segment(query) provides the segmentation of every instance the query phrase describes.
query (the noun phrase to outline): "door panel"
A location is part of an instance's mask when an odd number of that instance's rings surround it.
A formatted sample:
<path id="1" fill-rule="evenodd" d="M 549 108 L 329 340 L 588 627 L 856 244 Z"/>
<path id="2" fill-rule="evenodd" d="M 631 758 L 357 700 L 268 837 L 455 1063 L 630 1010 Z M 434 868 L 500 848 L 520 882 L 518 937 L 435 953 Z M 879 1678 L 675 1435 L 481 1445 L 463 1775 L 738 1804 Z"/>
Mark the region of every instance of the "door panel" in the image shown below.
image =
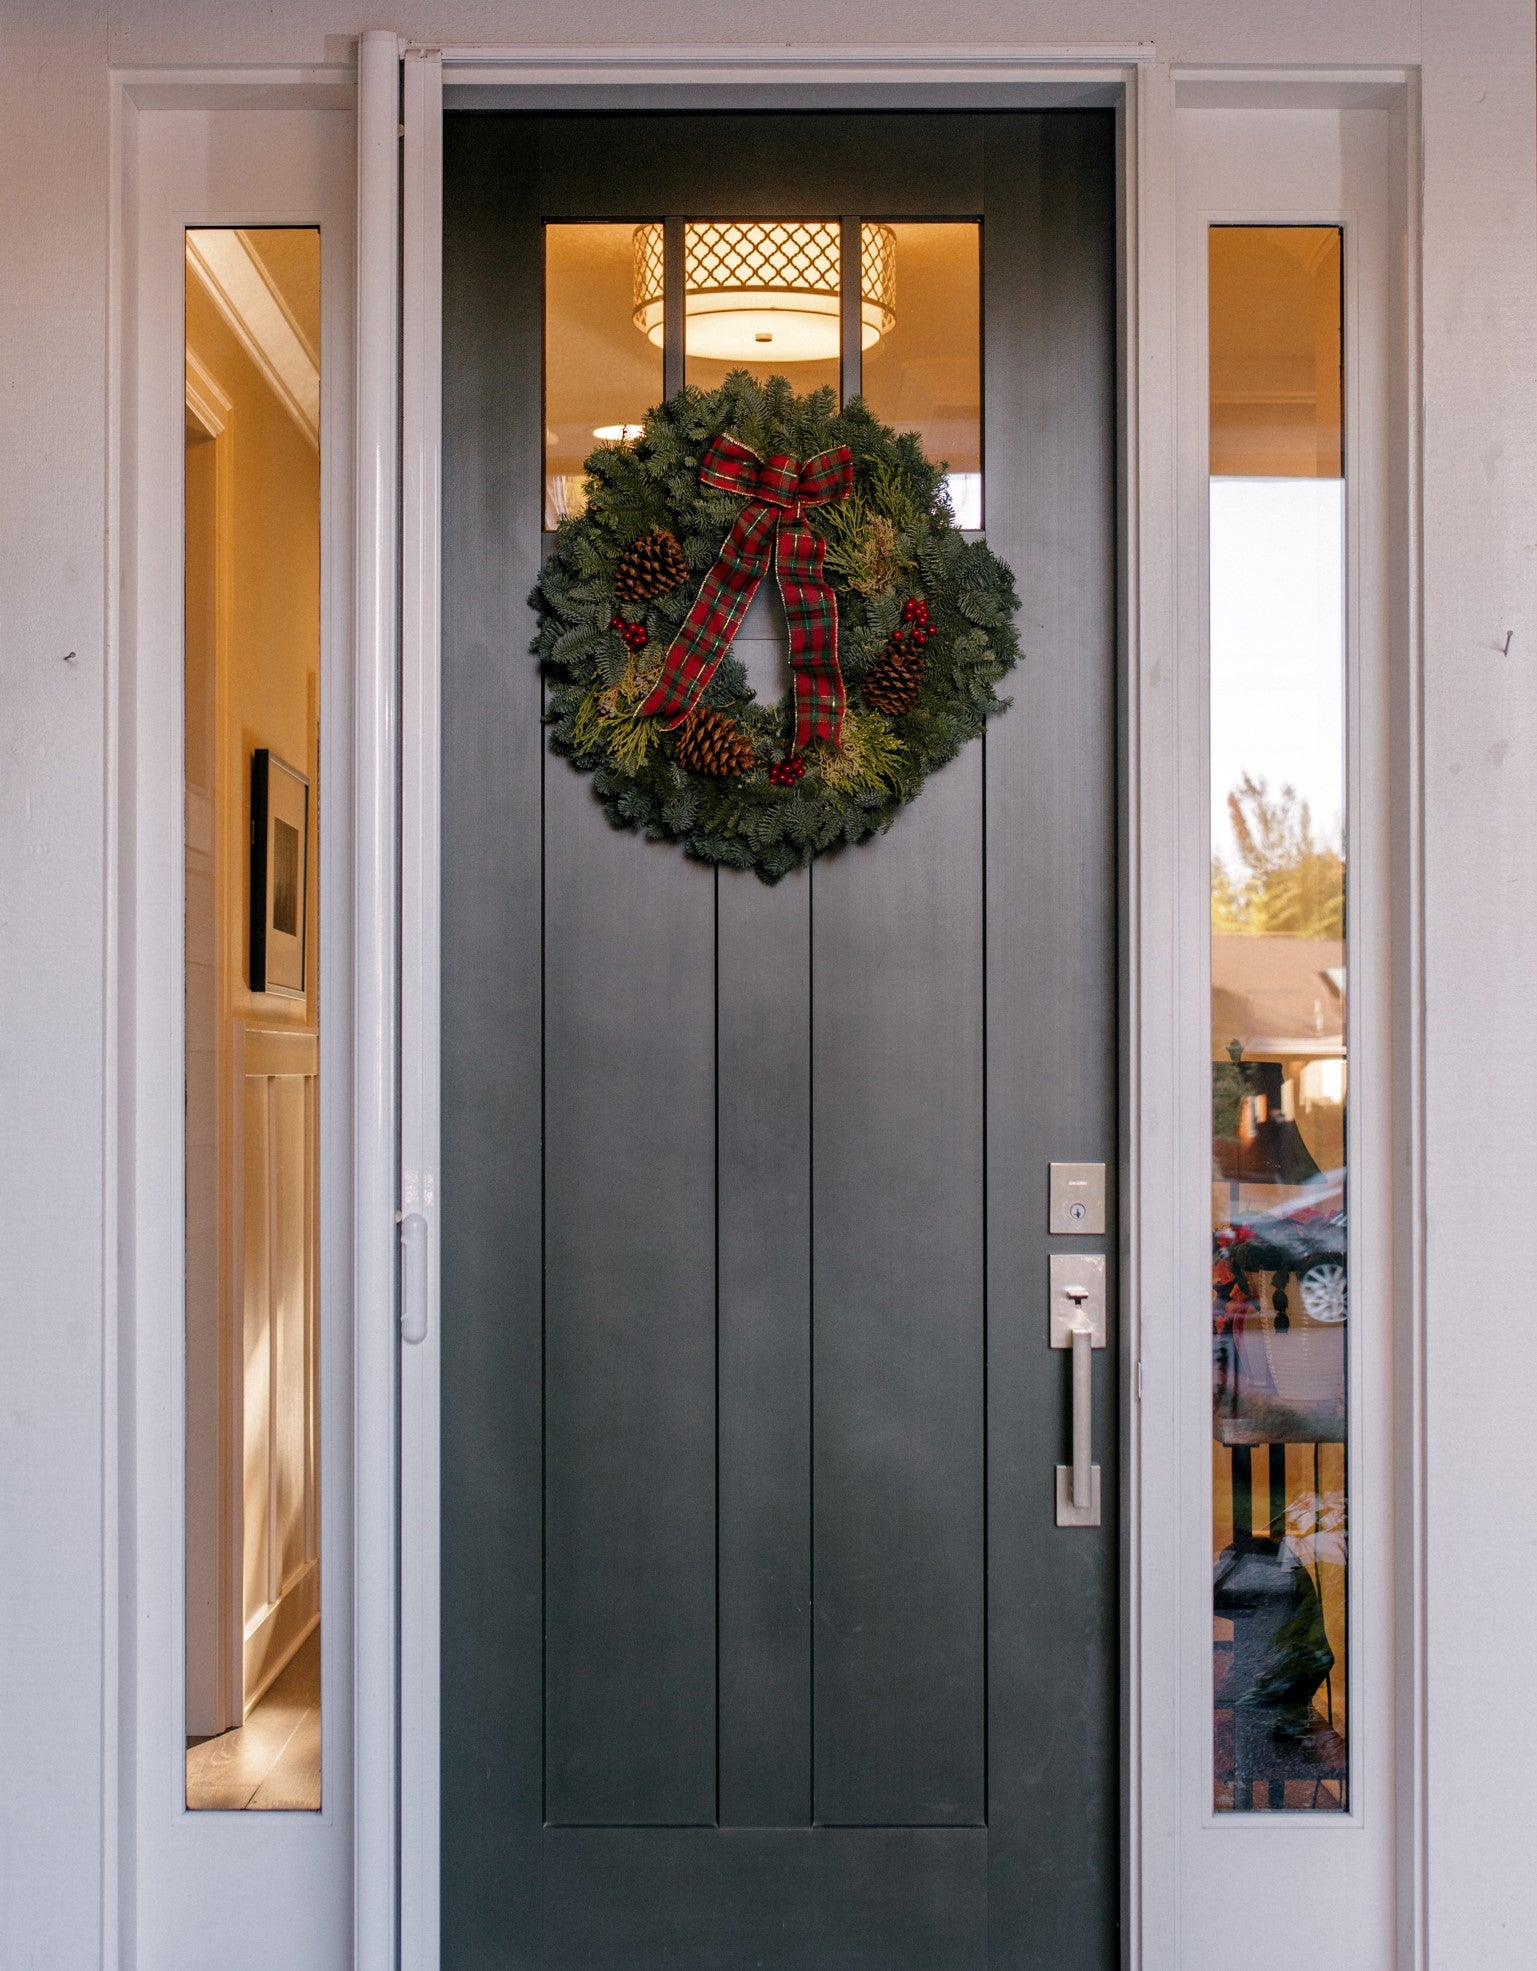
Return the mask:
<path id="1" fill-rule="evenodd" d="M 757 1971 L 768 1964 L 819 1967 L 819 1971 L 986 1971 L 987 1957 L 986 1834 L 980 1829 L 817 1829 L 783 1830 L 653 1830 L 643 1843 L 617 1830 L 552 1830 L 546 1839 L 547 1971 L 672 1971 L 679 1965 L 709 1966 L 709 1971 Z"/>
<path id="2" fill-rule="evenodd" d="M 1104 113 L 973 116 L 450 117 L 445 152 L 444 799 L 444 1947 L 447 1966 L 760 1967 L 1106 1967 L 1117 1961 L 1114 1347 L 1096 1357 L 1095 1427 L 1106 1523 L 1089 1532 L 1054 1525 L 1054 1466 L 1067 1457 L 1067 1357 L 1046 1348 L 1048 1161 L 1116 1159 L 1113 123 Z M 1016 704 L 875 841 L 769 888 L 608 826 L 585 778 L 545 752 L 527 598 L 541 554 L 540 235 L 545 219 L 643 219 L 670 214 L 982 219 L 988 539 L 1018 574 L 1026 658 L 1011 683 Z"/>
<path id="3" fill-rule="evenodd" d="M 972 216 L 982 209 L 986 118 L 898 113 L 851 116 L 772 114 L 541 119 L 540 169 L 544 217 L 551 219 L 629 218 L 679 211 L 691 217 L 822 217 L 847 212 L 915 218 L 957 213 Z"/>
<path id="4" fill-rule="evenodd" d="M 513 119 L 446 124 L 444 225 L 443 752 L 442 964 L 442 1195 L 453 1200 L 442 1251 L 442 1884 L 445 1966 L 538 1964 L 543 1891 L 525 1860 L 543 1819 L 543 1515 L 536 1502 L 542 1469 L 542 856 L 527 849 L 542 838 L 544 775 L 541 683 L 525 652 L 531 634 L 526 599 L 539 570 L 543 422 L 537 386 L 542 296 L 528 276 L 540 252 L 536 127 Z M 473 169 L 463 169 L 468 136 L 475 138 Z"/>
<path id="5" fill-rule="evenodd" d="M 713 887 L 675 856 L 638 881 L 628 832 L 592 825 L 595 811 L 585 776 L 547 776 L 545 872 L 545 1535 L 546 1817 L 555 1824 L 711 1824 L 715 1818 L 715 1083 L 711 1010 L 715 927 Z"/>
<path id="6" fill-rule="evenodd" d="M 811 1565 L 807 1536 L 811 1506 L 811 1251 L 806 1233 L 811 1199 L 811 1013 L 806 991 L 811 945 L 811 872 L 799 870 L 771 891 L 756 881 L 717 887 L 716 995 L 731 1015 L 717 1025 L 719 1184 L 719 1430 L 720 1820 L 723 1826 L 804 1828 L 811 1818 Z"/>
<path id="7" fill-rule="evenodd" d="M 938 776 L 869 855 L 832 858 L 813 870 L 813 1471 L 813 1567 L 816 1819 L 826 1824 L 980 1824 L 984 1818 L 983 1569 L 984 1351 L 983 1330 L 981 746 L 972 746 Z"/>
<path id="8" fill-rule="evenodd" d="M 1114 1612 L 1117 1431 L 1115 1287 L 1117 1028 L 1115 944 L 1117 749 L 1114 552 L 1113 155 L 1083 117 L 989 120 L 985 243 L 987 370 L 985 410 L 988 539 L 1017 571 L 1024 660 L 1013 680 L 1016 710 L 990 727 L 986 745 L 988 1079 L 987 1148 L 989 1347 L 989 1902 L 994 1934 L 1010 1941 L 1000 1964 L 1099 1967 L 1118 1962 L 1118 1630 Z M 1043 1446 L 1068 1456 L 1070 1394 L 1066 1357 L 1044 1349 L 1046 1252 L 1100 1244 L 1045 1237 L 1048 1163 L 1079 1156 L 1066 1142 L 1109 1164 L 1110 1346 L 1094 1356 L 1094 1448 L 1102 1469 L 1105 1526 L 1094 1535 L 1056 1528 L 1042 1493 Z"/>

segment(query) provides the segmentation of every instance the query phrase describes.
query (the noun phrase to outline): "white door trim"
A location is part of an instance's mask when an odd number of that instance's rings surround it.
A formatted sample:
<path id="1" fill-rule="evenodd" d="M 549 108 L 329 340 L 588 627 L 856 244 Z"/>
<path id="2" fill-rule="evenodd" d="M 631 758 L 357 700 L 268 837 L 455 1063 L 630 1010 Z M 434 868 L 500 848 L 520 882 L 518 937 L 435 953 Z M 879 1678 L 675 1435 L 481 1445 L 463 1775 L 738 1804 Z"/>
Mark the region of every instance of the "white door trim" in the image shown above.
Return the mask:
<path id="1" fill-rule="evenodd" d="M 1524 356 L 1532 325 L 1530 13 L 1488 0 L 1457 8 L 1439 0 L 1413 26 L 1315 23 L 1318 52 L 1373 45 L 1424 64 L 1424 288 L 1420 268 L 1419 75 L 1389 72 L 1406 102 L 1404 401 L 1418 407 L 1421 370 L 1438 419 L 1423 436 L 1410 415 L 1407 506 L 1417 520 L 1421 445 L 1427 479 L 1423 573 L 1418 536 L 1401 571 L 1404 651 L 1419 663 L 1421 586 L 1433 648 L 1444 652 L 1394 715 L 1394 783 L 1395 1039 L 1409 1060 L 1394 1222 L 1403 1267 L 1394 1422 L 1400 1732 L 1399 1965 L 1423 1965 L 1433 1930 L 1441 1952 L 1482 1950 L 1491 1963 L 1530 1940 L 1533 1904 L 1520 1868 L 1533 1821 L 1519 1788 L 1534 1730 L 1530 1691 L 1489 1692 L 1464 1670 L 1484 1647 L 1517 1647 L 1533 1602 L 1531 1584 L 1513 1580 L 1491 1637 L 1486 1593 L 1498 1554 L 1482 1510 L 1490 1482 L 1511 1489 L 1531 1473 L 1523 1426 L 1532 1343 L 1509 1327 L 1499 1382 L 1464 1337 L 1459 1269 L 1478 1255 L 1479 1225 L 1521 1209 L 1532 1166 L 1518 1084 L 1468 1032 L 1501 1033 L 1530 949 L 1530 874 L 1509 849 L 1492 869 L 1475 852 L 1517 842 L 1531 703 L 1525 663 L 1534 630 L 1528 566 L 1535 387 Z M 1148 1152 L 1205 1130 L 1188 1074 L 1195 1040 L 1182 1026 L 1178 928 L 1199 911 L 1206 873 L 1191 849 L 1204 801 L 1169 773 L 1195 708 L 1175 675 L 1174 74 L 1149 48 L 977 51 L 607 49 L 449 52 L 449 85 L 506 81 L 520 59 L 526 89 L 718 80 L 816 85 L 922 82 L 936 74 L 980 88 L 963 63 L 1045 72 L 1043 84 L 1091 87 L 1097 61 L 1120 69 L 1124 85 L 1125 608 L 1127 653 L 1127 1108 L 1127 1456 L 1142 1489 L 1124 1502 L 1129 1630 L 1126 1711 L 1128 1963 L 1181 1965 L 1179 1825 L 1171 1803 L 1184 1720 L 1170 1693 L 1182 1610 L 1159 1508 L 1178 1478 L 1175 1361 L 1158 1337 L 1182 1301 L 1177 1206 L 1187 1178 Z M 154 1072 L 168 1057 L 138 960 L 156 947 L 156 836 L 144 833 L 142 765 L 165 707 L 146 700 L 137 661 L 143 533 L 137 508 L 132 127 L 143 113 L 212 101 L 352 107 L 354 77 L 296 66 L 119 73 L 114 77 L 106 723 L 108 835 L 104 1352 L 104 1899 L 108 1962 L 133 1950 L 134 1900 L 147 1846 L 136 1803 L 135 1703 L 147 1644 L 137 1620 L 151 1600 L 138 1572 L 163 1498 L 139 1499 L 137 1457 L 165 1419 L 145 1389 L 135 1317 L 168 1282 L 153 1242 L 174 1237 L 165 1118 Z M 394 1924 L 394 1689 L 374 1666 L 358 1712 L 379 1735 L 389 1782 L 368 1854 L 358 1852 L 356 1906 L 373 1922 Z M 369 1524 L 370 1635 L 393 1634 L 394 1464 L 382 1479 L 373 1462 L 356 1476 L 390 1503 Z M 331 761 L 334 791 L 351 768 L 351 703 Z M 1443 1672 L 1434 1717 L 1426 1713 L 1427 1635 Z M 394 1228 L 352 1219 L 344 1233 L 390 1247 Z M 405 1613 L 405 1670 L 427 1663 Z M 1235 20 L 1229 46 L 1277 46 Z M 1295 76 L 1296 89 L 1347 86 L 1350 76 Z M 1427 1277 L 1448 1317 L 1426 1333 Z M 1469 976 L 1463 956 L 1488 938 L 1488 966 Z M 1432 1096 L 1438 1125 L 1427 1158 L 1420 1121 Z M 382 140 L 385 60 L 371 56 Z M 364 852 L 334 815 L 337 856 Z M 1510 741 L 1515 753 L 1502 779 L 1486 756 Z M 388 1301 L 368 1318 L 393 1350 Z M 1438 1435 L 1426 1437 L 1426 1382 L 1434 1386 Z M 332 1007 L 351 1019 L 350 967 Z M 1471 1460 L 1464 1434 L 1482 1427 L 1485 1459 Z M 1491 1124 L 1504 1146 L 1501 1168 L 1488 1168 Z M 1439 1231 L 1428 1256 L 1422 1219 L 1433 1208 Z M 1439 1016 L 1426 1039 L 1427 971 Z M 1421 358 L 1418 329 L 1427 309 L 1436 324 Z M 374 571 L 394 588 L 398 569 L 387 554 Z M 1283 71 L 1237 78 L 1285 88 Z M 1489 929 L 1492 904 L 1509 914 L 1498 939 Z"/>
<path id="2" fill-rule="evenodd" d="M 352 899 L 354 1051 L 353 1065 L 355 1333 L 355 1786 L 354 1963 L 363 1968 L 397 1963 L 398 1627 L 398 1361 L 396 1204 L 398 1189 L 399 847 L 399 335 L 399 43 L 392 33 L 363 34 L 358 45 L 355 696 L 352 706 L 356 880 Z"/>
<path id="3" fill-rule="evenodd" d="M 1261 81 L 1176 73 L 1176 389 L 1181 407 L 1176 559 L 1184 683 L 1190 706 L 1177 778 L 1205 789 L 1209 782 L 1207 335 L 1207 231 L 1212 224 L 1339 224 L 1343 234 L 1346 522 L 1344 693 L 1347 773 L 1350 1318 L 1348 1325 L 1349 1813 L 1224 1816 L 1212 1812 L 1210 1740 L 1210 1555 L 1184 1536 L 1211 1519 L 1210 1337 L 1191 1319 L 1178 1324 L 1174 1409 L 1188 1449 L 1181 1462 L 1178 1693 L 1183 1716 L 1179 1793 L 1186 1890 L 1185 1948 L 1194 1963 L 1211 1962 L 1226 1924 L 1219 1903 L 1192 1890 L 1238 1865 L 1267 1879 L 1305 1879 L 1309 1893 L 1288 1916 L 1288 1946 L 1308 1963 L 1387 1963 L 1394 1948 L 1395 1731 L 1392 1335 L 1408 1307 L 1395 1295 L 1392 1183 L 1396 1150 L 1408 1148 L 1402 1087 L 1406 1065 L 1390 1011 L 1397 967 L 1391 924 L 1395 848 L 1391 825 L 1393 698 L 1408 702 L 1419 672 L 1395 597 L 1393 569 L 1405 565 L 1409 531 L 1403 275 L 1393 244 L 1401 239 L 1408 156 L 1407 78 L 1375 78 L 1325 92 Z M 1181 1161 L 1184 1284 L 1179 1305 L 1190 1312 L 1209 1304 L 1210 1118 L 1192 1115 Z M 1180 933 L 1188 1018 L 1209 1039 L 1209 911 L 1203 882 L 1195 883 Z"/>
<path id="4" fill-rule="evenodd" d="M 441 395 L 442 67 L 439 58 L 412 52 L 405 60 L 402 399 L 403 504 L 402 509 L 401 1212 L 419 1223 L 421 1243 L 410 1293 L 401 1366 L 401 1553 L 400 1934 L 402 1965 L 436 1966 L 439 1934 L 439 1463 L 440 1405 L 438 1200 L 439 1110 L 439 699 Z"/>
<path id="5" fill-rule="evenodd" d="M 105 1639 L 104 1962 L 172 1971 L 206 1963 L 210 1934 L 252 1934 L 288 1964 L 345 1947 L 352 1928 L 346 1877 L 353 1866 L 352 1422 L 351 900 L 354 840 L 350 823 L 353 569 L 353 85 L 350 71 L 299 70 L 240 75 L 134 71 L 113 76 L 115 317 L 112 357 L 115 598 L 108 708 L 109 835 L 105 850 L 118 917 L 107 929 L 112 1002 L 104 1071 L 113 1126 L 104 1205 L 109 1253 L 105 1497 Z M 321 435 L 321 827 L 320 1104 L 325 1136 L 320 1177 L 322 1569 L 325 1584 L 322 1810 L 315 1814 L 189 1812 L 184 1808 L 184 1384 L 183 641 L 184 227 L 289 225 L 321 228 L 324 411 Z"/>
<path id="6" fill-rule="evenodd" d="M 407 364 L 403 376 L 403 426 L 408 435 L 405 523 L 405 679 L 403 1083 L 412 1104 L 402 1141 L 403 1203 L 431 1226 L 427 1330 L 402 1384 L 404 1518 L 402 1546 L 402 1696 L 414 1777 L 402 1793 L 402 1900 L 414 1964 L 437 1965 L 437 1663 L 436 948 L 437 786 L 429 736 L 437 732 L 437 414 L 441 385 L 437 235 L 441 182 L 437 141 L 444 97 L 500 105 L 645 98 L 672 83 L 744 91 L 772 83 L 812 89 L 957 83 L 978 93 L 1013 84 L 1032 102 L 1114 103 L 1122 137 L 1123 537 L 1124 656 L 1123 977 L 1126 989 L 1123 1270 L 1124 1939 L 1128 1966 L 1181 1963 L 1192 1876 L 1210 1868 L 1214 1901 L 1232 1862 L 1196 1847 L 1205 1811 L 1190 1798 L 1191 1744 L 1209 1738 L 1209 1642 L 1201 1642 L 1201 1573 L 1209 1564 L 1205 1433 L 1189 1421 L 1205 1401 L 1181 1310 L 1205 1305 L 1191 1268 L 1207 1234 L 1190 1223 L 1191 1199 L 1206 1196 L 1210 1148 L 1205 934 L 1208 870 L 1204 661 L 1190 662 L 1188 604 L 1176 572 L 1189 551 L 1191 499 L 1204 497 L 1188 449 L 1195 408 L 1176 387 L 1179 213 L 1175 162 L 1180 80 L 1145 47 L 1108 49 L 792 50 L 406 50 Z M 1406 167 L 1412 106 L 1403 71 L 1212 76 L 1209 87 L 1236 89 L 1253 116 L 1271 109 L 1400 103 Z M 1213 1832 L 1243 1840 L 1246 1867 L 1299 1830 L 1274 1823 Z M 1358 916 L 1354 960 L 1369 960 L 1373 927 Z M 1407 1962 L 1415 1950 L 1412 1921 L 1399 1946 Z M 1168 1528 L 1175 1523 L 1181 1560 L 1171 1565 Z M 1201 83 L 1189 78 L 1184 100 L 1199 100 Z"/>
<path id="7" fill-rule="evenodd" d="M 405 51 L 402 624 L 401 1214 L 420 1219 L 426 1246 L 414 1329 L 423 1338 L 404 1345 L 401 1381 L 401 1961 L 431 1971 L 438 1966 L 439 1687 L 438 958 L 439 486 L 442 367 L 440 332 L 441 125 L 445 94 L 511 105 L 537 91 L 540 105 L 622 88 L 637 102 L 672 83 L 746 92 L 770 84 L 932 88 L 936 77 L 970 91 L 1007 89 L 1016 103 L 1114 106 L 1120 125 L 1123 191 L 1121 334 L 1123 343 L 1123 560 L 1126 756 L 1133 764 L 1150 744 L 1167 757 L 1172 595 L 1167 554 L 1145 563 L 1136 550 L 1141 473 L 1171 470 L 1168 390 L 1143 407 L 1138 383 L 1146 296 L 1171 293 L 1168 239 L 1140 228 L 1141 138 L 1154 52 L 1147 45 L 1124 48 L 816 49 L 626 49 L 509 51 L 410 47 Z M 1145 1113 L 1168 1115 L 1166 1103 L 1147 1110 L 1132 1100 L 1123 1121 L 1131 1168 L 1124 1176 L 1122 1609 L 1128 1786 L 1123 1899 L 1128 1964 L 1144 1962 L 1145 1880 L 1155 1885 L 1154 1935 L 1167 1924 L 1166 1886 L 1140 1868 L 1141 1795 L 1151 1769 L 1140 1736 L 1140 1494 L 1145 1483 L 1136 1391 L 1146 1259 L 1135 1226 L 1171 1223 L 1161 1206 L 1138 1201 L 1141 1172 L 1160 1169 L 1139 1143 Z M 1143 1056 L 1170 1067 L 1168 984 L 1139 987 L 1146 915 L 1164 893 L 1139 879 L 1141 842 L 1173 840 L 1171 782 L 1138 780 L 1133 766 L 1123 823 L 1123 899 L 1138 897 L 1138 910 L 1123 909 L 1122 975 L 1130 987 L 1126 1041 L 1135 1089 Z M 1155 1943 L 1146 1951 L 1148 1964 L 1171 1961 Z M 1148 705 L 1139 673 L 1158 681 Z M 1168 951 L 1160 926 L 1152 948 Z"/>

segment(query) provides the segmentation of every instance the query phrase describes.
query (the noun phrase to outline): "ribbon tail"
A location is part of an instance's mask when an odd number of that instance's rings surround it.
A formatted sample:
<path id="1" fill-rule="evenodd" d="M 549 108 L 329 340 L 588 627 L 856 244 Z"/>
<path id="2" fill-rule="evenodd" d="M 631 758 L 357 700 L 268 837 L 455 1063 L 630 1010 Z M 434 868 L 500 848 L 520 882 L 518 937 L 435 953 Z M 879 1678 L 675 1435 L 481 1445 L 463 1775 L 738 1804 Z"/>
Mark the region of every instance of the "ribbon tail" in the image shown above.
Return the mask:
<path id="1" fill-rule="evenodd" d="M 826 543 L 802 518 L 784 517 L 778 529 L 776 571 L 789 628 L 789 648 L 794 706 L 794 751 L 799 754 L 815 740 L 823 740 L 835 750 L 840 749 L 846 698 L 837 652 L 838 623 L 836 596 L 822 573 Z"/>
<path id="2" fill-rule="evenodd" d="M 768 570 L 772 552 L 775 512 L 770 506 L 758 504 L 746 507 L 735 519 L 717 558 L 666 655 L 658 680 L 638 709 L 637 717 L 660 717 L 669 729 L 682 724 L 692 713 L 726 653 L 762 577 Z"/>

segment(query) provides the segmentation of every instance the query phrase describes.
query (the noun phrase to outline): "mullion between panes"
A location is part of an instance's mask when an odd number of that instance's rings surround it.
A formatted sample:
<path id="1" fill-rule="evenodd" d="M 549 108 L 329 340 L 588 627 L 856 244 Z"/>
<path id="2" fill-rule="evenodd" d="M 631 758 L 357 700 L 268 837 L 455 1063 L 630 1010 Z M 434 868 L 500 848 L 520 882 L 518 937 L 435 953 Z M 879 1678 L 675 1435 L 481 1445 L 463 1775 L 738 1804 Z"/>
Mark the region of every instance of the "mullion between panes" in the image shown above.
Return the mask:
<path id="1" fill-rule="evenodd" d="M 685 379 L 685 285 L 686 221 L 680 216 L 669 216 L 663 220 L 663 319 L 664 331 L 663 354 L 663 398 L 670 398 L 683 387 Z"/>
<path id="2" fill-rule="evenodd" d="M 840 290 L 841 400 L 844 407 L 862 391 L 862 218 L 846 215 L 840 221 Z"/>

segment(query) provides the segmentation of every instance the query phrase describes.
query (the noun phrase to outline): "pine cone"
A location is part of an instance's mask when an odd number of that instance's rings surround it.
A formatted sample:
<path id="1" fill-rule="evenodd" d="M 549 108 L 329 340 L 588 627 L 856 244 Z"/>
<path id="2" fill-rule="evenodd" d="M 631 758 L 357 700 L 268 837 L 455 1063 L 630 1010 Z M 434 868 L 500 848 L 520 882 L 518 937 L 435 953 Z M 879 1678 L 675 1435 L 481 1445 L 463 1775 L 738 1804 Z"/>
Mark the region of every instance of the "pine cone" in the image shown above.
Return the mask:
<path id="1" fill-rule="evenodd" d="M 699 708 L 679 732 L 676 755 L 679 764 L 689 772 L 721 778 L 731 778 L 751 773 L 755 763 L 753 746 L 745 732 L 729 715 L 706 708 Z"/>
<path id="2" fill-rule="evenodd" d="M 615 589 L 621 600 L 628 603 L 643 603 L 674 588 L 687 579 L 689 570 L 682 547 L 673 534 L 665 530 L 656 530 L 634 541 L 621 556 L 615 575 Z"/>
<path id="3" fill-rule="evenodd" d="M 892 643 L 873 664 L 863 680 L 863 693 L 868 704 L 877 710 L 891 716 L 899 715 L 911 709 L 916 702 L 924 681 L 927 660 L 920 652 Z"/>

